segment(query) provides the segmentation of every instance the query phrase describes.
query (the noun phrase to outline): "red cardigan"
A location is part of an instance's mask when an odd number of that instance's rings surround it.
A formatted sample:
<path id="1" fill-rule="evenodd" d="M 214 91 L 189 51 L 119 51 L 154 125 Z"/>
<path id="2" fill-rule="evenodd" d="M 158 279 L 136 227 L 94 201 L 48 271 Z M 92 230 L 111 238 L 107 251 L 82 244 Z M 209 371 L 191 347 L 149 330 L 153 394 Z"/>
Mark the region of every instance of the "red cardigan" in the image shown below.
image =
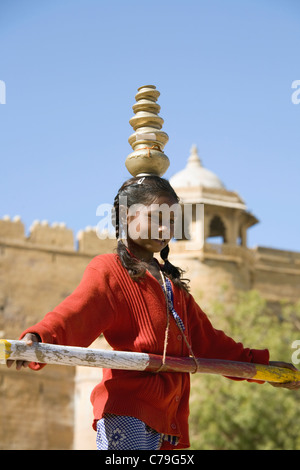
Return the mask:
<path id="1" fill-rule="evenodd" d="M 158 281 L 148 271 L 143 281 L 133 282 L 116 254 L 108 254 L 95 257 L 86 268 L 81 282 L 74 292 L 38 323 L 22 333 L 21 337 L 30 332 L 39 334 L 42 342 L 65 345 L 88 347 L 102 332 L 113 349 L 120 350 L 162 354 L 166 324 L 166 309 L 164 293 Z M 97 421 L 106 413 L 133 416 L 143 421 L 158 432 L 179 436 L 178 448 L 189 448 L 188 424 L 190 381 L 188 373 L 158 373 L 104 369 L 102 381 L 94 389 L 91 396 L 94 412 L 94 429 Z M 206 315 L 196 303 L 191 295 L 173 285 L 174 297 L 174 307 L 184 322 L 188 338 L 196 357 L 224 359 L 267 364 L 269 359 L 269 351 L 249 349 L 225 335 L 222 331 L 214 329 Z M 172 356 L 188 356 L 189 352 L 175 322 L 171 317 L 167 354 Z M 36 371 L 44 366 L 31 362 L 30 367 Z M 168 448 L 171 444 L 165 443 L 163 448 Z"/>

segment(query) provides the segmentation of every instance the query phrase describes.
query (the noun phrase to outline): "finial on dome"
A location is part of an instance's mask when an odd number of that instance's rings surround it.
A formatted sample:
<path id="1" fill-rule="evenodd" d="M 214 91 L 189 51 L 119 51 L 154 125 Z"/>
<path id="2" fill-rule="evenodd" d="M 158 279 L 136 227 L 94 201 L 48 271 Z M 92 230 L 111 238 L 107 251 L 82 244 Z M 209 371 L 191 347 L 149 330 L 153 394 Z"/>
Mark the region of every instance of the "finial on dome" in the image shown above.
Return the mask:
<path id="1" fill-rule="evenodd" d="M 202 166 L 202 163 L 198 153 L 198 149 L 196 145 L 194 144 L 193 144 L 190 151 L 190 157 L 189 155 L 187 166 L 190 167 L 197 167 Z"/>
<path id="2" fill-rule="evenodd" d="M 161 130 L 164 120 L 158 114 L 160 110 L 160 106 L 156 102 L 161 93 L 152 85 L 139 87 L 135 97 L 136 102 L 132 107 L 135 114 L 129 121 L 135 132 L 130 136 L 128 140 L 133 150 L 128 156 L 125 162 L 126 167 L 132 176 L 140 176 L 148 174 L 153 174 L 161 176 L 165 173 L 168 168 L 170 163 L 168 158 L 163 151 L 165 145 L 169 139 L 167 134 Z"/>

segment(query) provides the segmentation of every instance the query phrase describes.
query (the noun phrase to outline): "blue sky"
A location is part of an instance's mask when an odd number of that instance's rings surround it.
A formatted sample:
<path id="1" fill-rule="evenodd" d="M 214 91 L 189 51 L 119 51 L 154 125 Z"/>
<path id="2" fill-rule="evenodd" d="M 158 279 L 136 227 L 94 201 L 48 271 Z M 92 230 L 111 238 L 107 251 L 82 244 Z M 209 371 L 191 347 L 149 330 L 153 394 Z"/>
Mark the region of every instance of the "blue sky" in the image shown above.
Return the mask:
<path id="1" fill-rule="evenodd" d="M 166 178 L 185 167 L 192 144 L 196 144 L 204 166 L 216 173 L 228 189 L 237 191 L 261 222 L 249 230 L 248 244 L 300 251 L 300 224 L 299 215 L 300 187 L 300 105 L 292 102 L 292 82 L 300 79 L 299 61 L 300 39 L 300 3 L 296 0 L 155 0 L 151 1 L 119 0 L 0 0 L 0 79 L 6 84 L 6 104 L 0 104 L 1 166 L 0 217 L 20 215 L 27 231 L 34 219 L 63 222 L 76 233 L 89 225 L 97 225 L 96 209 L 100 203 L 111 203 L 119 187 L 129 175 L 123 163 L 131 150 L 127 140 L 132 131 L 129 121 L 137 88 L 146 84 L 155 84 L 160 92 L 161 115 L 165 121 L 163 130 L 170 136 L 165 151 L 171 162 Z"/>

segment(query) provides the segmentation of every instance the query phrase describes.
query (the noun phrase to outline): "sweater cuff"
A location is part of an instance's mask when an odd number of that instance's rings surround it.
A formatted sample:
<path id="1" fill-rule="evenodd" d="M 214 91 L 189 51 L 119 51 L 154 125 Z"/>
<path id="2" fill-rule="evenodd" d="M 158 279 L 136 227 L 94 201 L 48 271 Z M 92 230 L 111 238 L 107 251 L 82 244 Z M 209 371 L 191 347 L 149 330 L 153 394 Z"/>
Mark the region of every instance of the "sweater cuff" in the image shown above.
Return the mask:
<path id="1" fill-rule="evenodd" d="M 252 356 L 251 363 L 255 363 L 265 365 L 269 365 L 269 350 L 267 349 L 261 350 L 251 349 Z"/>
<path id="2" fill-rule="evenodd" d="M 269 352 L 267 349 L 261 350 L 251 349 L 251 359 L 245 360 L 242 362 L 247 362 L 255 364 L 259 364 L 268 365 L 269 363 Z M 265 381 L 258 380 L 252 379 L 238 378 L 236 377 L 226 376 L 228 379 L 236 381 L 240 381 L 247 380 L 245 381 L 261 384 L 265 383 Z"/>
<path id="3" fill-rule="evenodd" d="M 42 343 L 53 343 L 53 339 L 49 331 L 40 326 L 38 327 L 32 327 L 27 329 L 20 335 L 19 340 L 23 340 L 21 339 L 28 333 L 35 334 L 39 336 L 41 340 Z M 37 371 L 42 369 L 48 364 L 35 362 L 30 362 L 28 366 L 31 369 Z"/>
<path id="4" fill-rule="evenodd" d="M 269 352 L 267 349 L 261 350 L 251 349 L 252 357 L 251 363 L 253 363 L 267 365 L 269 364 Z M 265 383 L 265 381 L 253 380 L 254 379 L 249 379 L 246 381 L 261 384 Z"/>

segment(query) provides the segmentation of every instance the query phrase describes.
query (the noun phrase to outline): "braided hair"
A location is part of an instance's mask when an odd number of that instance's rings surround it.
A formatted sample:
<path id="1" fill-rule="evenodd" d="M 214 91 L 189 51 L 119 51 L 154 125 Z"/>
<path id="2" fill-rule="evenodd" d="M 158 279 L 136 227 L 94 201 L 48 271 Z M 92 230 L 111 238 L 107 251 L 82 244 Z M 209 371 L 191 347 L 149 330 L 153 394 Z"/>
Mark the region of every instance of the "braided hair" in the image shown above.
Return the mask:
<path id="1" fill-rule="evenodd" d="M 115 228 L 116 236 L 118 241 L 117 246 L 117 252 L 123 266 L 128 272 L 133 281 L 137 281 L 144 277 L 147 269 L 147 264 L 131 255 L 121 238 L 124 231 L 126 232 L 125 214 L 120 213 L 120 201 L 122 197 L 126 198 L 128 208 L 135 204 L 139 204 L 150 205 L 159 197 L 165 196 L 169 197 L 178 203 L 179 199 L 175 191 L 167 180 L 154 175 L 149 175 L 144 178 L 141 183 L 141 178 L 135 177 L 128 180 L 121 186 L 114 200 L 114 207 L 112 213 L 112 223 Z M 168 259 L 169 251 L 168 245 L 160 251 L 160 255 L 164 263 L 162 270 L 173 282 L 176 286 L 188 291 L 188 280 L 182 278 L 184 271 L 170 263 Z"/>

